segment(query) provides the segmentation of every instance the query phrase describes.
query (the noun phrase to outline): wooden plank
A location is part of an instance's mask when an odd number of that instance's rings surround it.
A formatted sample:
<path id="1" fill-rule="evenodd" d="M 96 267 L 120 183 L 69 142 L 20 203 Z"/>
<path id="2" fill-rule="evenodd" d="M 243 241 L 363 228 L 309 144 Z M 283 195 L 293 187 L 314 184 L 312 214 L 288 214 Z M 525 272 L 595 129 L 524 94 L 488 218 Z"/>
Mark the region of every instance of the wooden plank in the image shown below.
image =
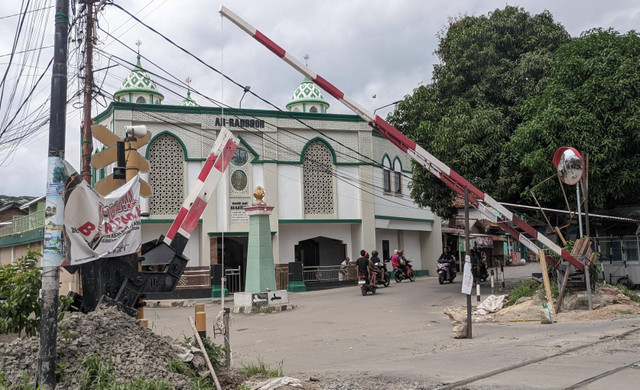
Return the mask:
<path id="1" fill-rule="evenodd" d="M 547 302 L 548 306 L 552 312 L 554 322 L 557 322 L 557 318 L 556 311 L 553 305 L 553 300 L 548 273 L 547 266 L 546 258 L 543 250 L 540 250 L 539 254 L 540 260 L 541 269 L 543 277 L 543 281 L 547 298 Z"/>
<path id="2" fill-rule="evenodd" d="M 221 386 L 218 380 L 217 376 L 209 358 L 207 354 L 199 334 L 192 317 L 190 315 L 189 320 L 195 337 L 203 354 L 212 377 L 215 383 L 217 390 L 221 390 Z"/>

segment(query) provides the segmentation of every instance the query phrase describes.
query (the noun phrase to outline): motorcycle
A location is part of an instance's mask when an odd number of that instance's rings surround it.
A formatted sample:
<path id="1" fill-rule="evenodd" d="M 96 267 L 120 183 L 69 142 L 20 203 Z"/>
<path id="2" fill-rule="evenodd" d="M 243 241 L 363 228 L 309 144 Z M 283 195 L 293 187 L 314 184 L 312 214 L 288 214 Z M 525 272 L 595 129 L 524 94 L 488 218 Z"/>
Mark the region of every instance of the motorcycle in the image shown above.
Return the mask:
<path id="1" fill-rule="evenodd" d="M 368 292 L 375 294 L 376 290 L 376 286 L 371 285 L 369 282 L 368 278 L 364 275 L 359 275 L 358 280 L 358 286 L 360 287 L 362 295 L 366 296 Z"/>
<path id="2" fill-rule="evenodd" d="M 455 264 L 449 262 L 445 263 L 440 263 L 440 261 L 437 265 L 437 269 L 438 277 L 439 284 L 443 284 L 446 279 L 451 283 L 452 283 L 456 276 Z M 447 272 L 450 275 L 447 279 Z"/>
<path id="3" fill-rule="evenodd" d="M 379 285 L 383 285 L 384 287 L 388 287 L 390 283 L 390 280 L 388 272 L 386 265 L 386 263 L 382 261 L 379 262 L 375 264 L 377 277 L 376 282 Z"/>
<path id="4" fill-rule="evenodd" d="M 473 277 L 474 275 L 474 280 L 478 282 L 483 282 L 487 280 L 489 276 L 489 274 L 487 268 L 487 264 L 485 259 L 481 259 L 483 260 L 477 262 L 475 266 L 472 269 Z"/>
<path id="5" fill-rule="evenodd" d="M 399 283 L 403 280 L 408 279 L 412 282 L 416 281 L 415 280 L 415 273 L 413 272 L 411 264 L 410 265 L 410 260 L 405 260 L 405 265 L 407 269 L 407 273 L 401 272 L 403 271 L 399 268 L 395 268 L 394 277 L 396 282 Z"/>

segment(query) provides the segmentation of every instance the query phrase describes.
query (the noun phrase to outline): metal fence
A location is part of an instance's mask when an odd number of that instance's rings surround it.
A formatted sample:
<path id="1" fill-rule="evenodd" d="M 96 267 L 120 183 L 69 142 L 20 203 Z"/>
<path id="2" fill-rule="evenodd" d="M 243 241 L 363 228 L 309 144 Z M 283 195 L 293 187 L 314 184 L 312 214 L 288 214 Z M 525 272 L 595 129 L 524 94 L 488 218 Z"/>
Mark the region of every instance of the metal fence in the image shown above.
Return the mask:
<path id="1" fill-rule="evenodd" d="M 225 277 L 226 281 L 225 283 L 227 290 L 228 288 L 229 293 L 242 292 L 243 290 L 242 276 L 241 267 L 233 269 L 229 268 L 225 269 Z"/>
<path id="2" fill-rule="evenodd" d="M 34 213 L 29 214 L 24 216 L 14 217 L 11 224 L 0 228 L 0 237 L 5 236 L 21 233 L 33 230 L 44 226 L 45 214 L 45 210 L 41 210 Z"/>
<path id="3" fill-rule="evenodd" d="M 355 277 L 354 266 L 348 266 L 346 274 L 341 273 L 341 265 L 331 265 L 329 266 L 307 266 L 303 267 L 303 279 L 305 282 L 316 281 L 337 281 L 350 280 Z"/>
<path id="4" fill-rule="evenodd" d="M 640 261 L 640 238 L 637 236 L 623 236 L 621 237 L 599 237 L 595 238 L 597 251 L 601 254 L 600 260 L 604 263 L 610 261 L 616 262 L 619 261 Z"/>

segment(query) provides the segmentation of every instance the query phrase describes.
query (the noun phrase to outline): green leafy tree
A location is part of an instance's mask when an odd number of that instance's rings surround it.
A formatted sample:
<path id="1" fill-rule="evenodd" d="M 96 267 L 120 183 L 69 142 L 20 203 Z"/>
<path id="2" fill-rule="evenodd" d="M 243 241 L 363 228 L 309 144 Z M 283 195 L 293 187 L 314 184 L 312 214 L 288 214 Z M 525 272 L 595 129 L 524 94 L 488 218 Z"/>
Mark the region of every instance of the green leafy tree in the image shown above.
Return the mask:
<path id="1" fill-rule="evenodd" d="M 28 250 L 27 255 L 17 259 L 14 263 L 0 266 L 0 333 L 17 333 L 20 337 L 23 331 L 29 336 L 36 335 L 39 331 L 40 323 L 41 301 L 38 293 L 41 288 L 41 271 L 38 265 L 38 260 L 41 255 L 38 251 Z"/>
<path id="2" fill-rule="evenodd" d="M 520 112 L 523 104 L 531 96 L 539 93 L 550 80 L 553 55 L 559 46 L 569 41 L 570 37 L 564 28 L 555 22 L 550 12 L 532 15 L 520 8 L 507 6 L 502 10 L 498 9 L 485 16 L 465 16 L 453 19 L 441 36 L 437 54 L 441 62 L 434 67 L 432 84 L 417 88 L 412 95 L 407 97 L 388 118 L 396 127 L 482 190 L 500 200 L 518 201 L 523 188 L 530 182 L 531 175 L 521 170 L 518 161 L 509 155 L 506 147 L 513 133 L 522 120 Z M 456 211 L 451 206 L 455 193 L 421 167 L 415 167 L 411 196 L 418 204 L 429 207 L 444 218 L 449 217 Z"/>
<path id="3" fill-rule="evenodd" d="M 624 35 L 612 30 L 594 29 L 560 48 L 556 53 L 553 63 L 554 76 L 541 93 L 530 98 L 523 107 L 524 121 L 515 132 L 510 145 L 511 154 L 521 163 L 521 169 L 532 172 L 532 183 L 538 183 L 556 172 L 551 160 L 556 148 L 563 146 L 571 146 L 589 155 L 589 202 L 591 209 L 609 209 L 621 204 L 638 204 L 640 200 L 637 189 L 640 184 L 640 82 L 640 35 L 633 31 Z M 565 203 L 561 188 L 555 180 L 540 186 L 535 195 L 547 205 L 563 207 Z M 568 192 L 571 204 L 575 204 L 575 190 Z"/>

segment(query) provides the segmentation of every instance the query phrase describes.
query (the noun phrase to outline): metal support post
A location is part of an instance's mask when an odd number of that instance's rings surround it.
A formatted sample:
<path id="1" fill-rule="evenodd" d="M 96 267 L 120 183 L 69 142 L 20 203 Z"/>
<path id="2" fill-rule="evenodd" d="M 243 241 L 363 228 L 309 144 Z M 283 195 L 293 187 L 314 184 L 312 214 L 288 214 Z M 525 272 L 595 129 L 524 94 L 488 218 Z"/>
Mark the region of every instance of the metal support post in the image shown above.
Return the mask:
<path id="1" fill-rule="evenodd" d="M 467 188 L 464 189 L 465 207 L 465 251 L 467 256 L 469 253 L 470 238 L 469 217 L 469 192 Z M 467 294 L 467 338 L 472 338 L 472 330 L 471 307 L 471 294 Z"/>
<path id="2" fill-rule="evenodd" d="M 231 369 L 231 350 L 229 337 L 230 331 L 229 333 L 229 328 L 230 308 L 224 308 L 223 320 L 224 326 L 224 336 L 225 358 L 225 366 L 229 369 Z"/>

